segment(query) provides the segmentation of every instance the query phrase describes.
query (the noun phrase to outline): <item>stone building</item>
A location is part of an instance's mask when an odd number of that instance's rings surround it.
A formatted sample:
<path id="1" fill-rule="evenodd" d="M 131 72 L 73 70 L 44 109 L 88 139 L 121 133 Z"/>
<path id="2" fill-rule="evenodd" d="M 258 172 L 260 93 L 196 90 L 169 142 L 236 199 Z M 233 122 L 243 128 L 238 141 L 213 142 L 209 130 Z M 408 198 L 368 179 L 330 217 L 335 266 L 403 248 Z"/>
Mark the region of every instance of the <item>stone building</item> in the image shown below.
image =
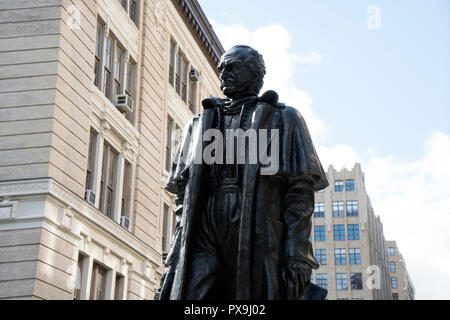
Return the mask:
<path id="1" fill-rule="evenodd" d="M 173 199 L 162 190 L 174 144 L 174 131 L 185 124 L 200 109 L 199 100 L 220 93 L 216 66 L 223 49 L 196 0 L 1 0 L 0 8 L 0 299 L 152 299 L 162 274 L 162 257 L 167 248 L 173 223 L 170 216 Z"/>
<path id="2" fill-rule="evenodd" d="M 407 270 L 405 261 L 402 255 L 399 250 L 395 241 L 387 241 L 388 252 L 389 262 L 390 284 L 392 293 L 392 300 L 415 300 L 415 289 Z"/>
<path id="3" fill-rule="evenodd" d="M 312 282 L 329 290 L 327 299 L 334 300 L 338 299 L 371 300 L 391 300 L 390 279 L 388 265 L 388 252 L 383 233 L 383 227 L 379 217 L 375 215 L 365 188 L 364 174 L 359 163 L 351 170 L 344 169 L 337 172 L 331 165 L 328 169 L 327 174 L 330 186 L 323 191 L 315 193 L 315 206 L 311 238 L 316 257 L 321 267 L 314 271 L 312 277 Z"/>

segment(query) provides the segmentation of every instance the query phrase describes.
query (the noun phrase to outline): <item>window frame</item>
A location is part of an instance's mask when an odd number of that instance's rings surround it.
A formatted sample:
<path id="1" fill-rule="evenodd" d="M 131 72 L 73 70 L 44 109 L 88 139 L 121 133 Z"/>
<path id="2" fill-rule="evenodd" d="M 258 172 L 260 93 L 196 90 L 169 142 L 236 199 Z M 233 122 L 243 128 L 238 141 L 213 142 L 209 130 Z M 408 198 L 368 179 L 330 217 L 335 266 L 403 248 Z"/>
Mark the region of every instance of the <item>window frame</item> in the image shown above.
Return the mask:
<path id="1" fill-rule="evenodd" d="M 334 191 L 337 192 L 343 192 L 344 190 L 344 180 L 335 180 L 334 185 Z"/>
<path id="2" fill-rule="evenodd" d="M 328 290 L 328 274 L 326 273 L 316 273 L 316 285 L 324 289 Z"/>
<path id="3" fill-rule="evenodd" d="M 315 249 L 314 255 L 317 260 L 319 264 L 320 265 L 327 265 L 327 258 L 326 249 Z"/>
<path id="4" fill-rule="evenodd" d="M 348 278 L 347 273 L 336 273 L 336 290 L 343 291 L 348 290 Z M 346 277 L 343 277 L 344 276 Z"/>
<path id="5" fill-rule="evenodd" d="M 396 262 L 394 261 L 390 261 L 389 263 L 389 267 L 390 273 L 396 273 L 397 271 Z"/>
<path id="6" fill-rule="evenodd" d="M 363 280 L 362 273 L 358 272 L 354 273 L 351 273 L 350 276 L 350 286 L 351 290 L 363 290 Z M 354 276 L 358 276 L 358 278 L 354 278 Z M 355 283 L 355 281 L 358 281 L 358 280 L 360 281 Z M 357 286 L 357 284 L 360 284 L 360 286 Z M 355 279 L 357 280 L 354 280 Z"/>
<path id="7" fill-rule="evenodd" d="M 346 179 L 345 182 L 345 191 L 348 192 L 355 191 L 355 180 L 353 179 Z"/>
<path id="8" fill-rule="evenodd" d="M 346 248 L 336 248 L 334 249 L 335 265 L 347 265 L 347 259 Z"/>
<path id="9" fill-rule="evenodd" d="M 333 217 L 343 217 L 345 213 L 344 206 L 344 201 L 333 201 L 332 203 L 332 207 Z"/>
<path id="10" fill-rule="evenodd" d="M 86 171 L 85 190 L 93 190 L 93 186 L 95 167 L 96 146 L 97 138 L 97 134 L 98 134 L 95 130 L 91 128 L 90 130 L 89 141 L 88 150 L 87 167 Z"/>
<path id="11" fill-rule="evenodd" d="M 360 248 L 349 248 L 349 264 L 352 265 L 361 265 L 361 252 Z"/>
<path id="12" fill-rule="evenodd" d="M 347 201 L 346 202 L 346 210 L 347 216 L 358 216 L 359 214 L 358 209 L 358 201 L 356 200 L 349 200 Z"/>
<path id="13" fill-rule="evenodd" d="M 314 209 L 314 217 L 317 218 L 321 218 L 325 217 L 325 206 L 324 202 L 315 202 Z"/>
<path id="14" fill-rule="evenodd" d="M 99 211 L 107 216 L 112 219 L 114 218 L 114 192 L 116 187 L 117 177 L 118 157 L 119 153 L 105 140 L 103 145 L 103 149 L 102 170 L 100 182 L 100 194 Z M 113 156 L 111 158 L 110 152 Z"/>
<path id="15" fill-rule="evenodd" d="M 398 281 L 397 277 L 391 277 L 391 289 L 398 289 Z"/>
<path id="16" fill-rule="evenodd" d="M 107 275 L 108 271 L 107 269 L 96 262 L 93 263 L 90 295 L 90 300 L 105 300 L 106 293 L 106 289 Z M 99 289 L 97 285 L 99 280 L 99 275 L 101 275 L 101 278 L 102 282 L 100 287 Z M 97 290 L 100 290 L 100 297 L 97 297 Z"/>
<path id="17" fill-rule="evenodd" d="M 315 225 L 314 228 L 314 241 L 326 241 L 326 238 L 325 225 Z"/>
<path id="18" fill-rule="evenodd" d="M 124 161 L 123 183 L 122 186 L 122 204 L 121 211 L 120 215 L 125 217 L 130 218 L 131 195 L 132 183 L 132 165 L 129 161 L 125 160 Z"/>
<path id="19" fill-rule="evenodd" d="M 348 240 L 360 240 L 359 224 L 348 224 L 347 227 Z"/>
<path id="20" fill-rule="evenodd" d="M 345 225 L 343 224 L 337 224 L 333 225 L 333 233 L 334 237 L 333 237 L 335 241 L 344 241 L 345 239 Z"/>

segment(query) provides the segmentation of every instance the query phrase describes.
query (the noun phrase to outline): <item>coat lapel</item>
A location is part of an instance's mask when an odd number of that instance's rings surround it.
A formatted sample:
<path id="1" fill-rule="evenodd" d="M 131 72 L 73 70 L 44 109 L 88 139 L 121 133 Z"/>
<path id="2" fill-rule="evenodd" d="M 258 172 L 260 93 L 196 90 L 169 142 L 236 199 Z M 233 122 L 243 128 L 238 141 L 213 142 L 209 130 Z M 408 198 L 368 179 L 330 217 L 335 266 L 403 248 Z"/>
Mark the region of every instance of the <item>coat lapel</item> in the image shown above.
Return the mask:
<path id="1" fill-rule="evenodd" d="M 244 166 L 243 179 L 241 211 L 241 216 L 239 230 L 239 244 L 237 276 L 237 299 L 247 300 L 255 296 L 253 293 L 261 292 L 261 282 L 263 271 L 262 263 L 257 263 L 252 266 L 252 254 L 251 250 L 254 243 L 254 237 L 252 237 L 252 229 L 254 215 L 253 210 L 253 202 L 256 179 L 260 168 L 259 160 L 257 164 L 248 164 Z M 258 129 L 267 129 L 269 133 L 271 129 L 277 129 L 279 124 L 280 114 L 279 110 L 266 103 L 259 102 L 252 108 L 244 108 L 242 116 L 251 116 L 250 129 L 256 130 L 259 137 Z M 260 229 L 258 225 L 262 222 L 258 220 L 255 230 Z M 257 256 L 255 260 L 260 260 Z"/>
<path id="2" fill-rule="evenodd" d="M 188 255 L 189 255 L 190 244 L 192 243 L 193 229 L 200 217 L 202 204 L 203 179 L 205 171 L 205 167 L 201 163 L 196 163 L 195 158 L 200 151 L 202 156 L 205 145 L 202 138 L 205 131 L 212 127 L 215 116 L 215 109 L 208 109 L 203 111 L 197 123 L 194 123 L 192 132 L 189 160 L 189 179 L 186 188 L 183 204 L 183 212 L 181 225 L 183 226 L 179 258 L 177 271 L 176 271 L 170 297 L 171 300 L 183 300 L 184 294 L 184 289 L 186 281 Z"/>

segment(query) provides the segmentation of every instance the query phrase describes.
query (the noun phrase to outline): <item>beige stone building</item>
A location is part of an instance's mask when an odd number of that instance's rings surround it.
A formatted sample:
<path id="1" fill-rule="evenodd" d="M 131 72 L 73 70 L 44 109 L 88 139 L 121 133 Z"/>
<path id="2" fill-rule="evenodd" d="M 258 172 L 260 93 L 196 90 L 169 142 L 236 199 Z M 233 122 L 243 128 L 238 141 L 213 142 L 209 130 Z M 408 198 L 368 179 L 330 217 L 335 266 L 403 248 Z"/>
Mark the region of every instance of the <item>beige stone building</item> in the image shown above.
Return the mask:
<path id="1" fill-rule="evenodd" d="M 173 199 L 162 190 L 174 142 L 174 130 L 182 126 L 200 109 L 199 103 L 204 97 L 220 95 L 219 82 L 215 67 L 223 49 L 196 0 L 1 0 L 0 8 L 0 299 L 152 299 L 162 274 L 162 257 L 167 248 L 172 226 L 171 215 Z"/>
<path id="2" fill-rule="evenodd" d="M 316 257 L 321 267 L 313 272 L 312 281 L 318 285 L 328 289 L 328 299 L 333 300 L 339 299 L 370 300 L 387 300 L 391 299 L 390 279 L 388 265 L 388 252 L 383 233 L 383 227 L 379 217 L 375 215 L 365 188 L 364 174 L 361 169 L 360 164 L 356 164 L 352 170 L 345 169 L 337 171 L 331 165 L 328 169 L 327 176 L 330 186 L 323 191 L 315 193 L 315 207 L 311 237 Z"/>
<path id="3" fill-rule="evenodd" d="M 408 272 L 406 267 L 406 263 L 402 255 L 399 250 L 397 245 L 395 241 L 387 241 L 388 252 L 389 262 L 390 284 L 392 293 L 392 300 L 415 300 L 415 289 Z"/>

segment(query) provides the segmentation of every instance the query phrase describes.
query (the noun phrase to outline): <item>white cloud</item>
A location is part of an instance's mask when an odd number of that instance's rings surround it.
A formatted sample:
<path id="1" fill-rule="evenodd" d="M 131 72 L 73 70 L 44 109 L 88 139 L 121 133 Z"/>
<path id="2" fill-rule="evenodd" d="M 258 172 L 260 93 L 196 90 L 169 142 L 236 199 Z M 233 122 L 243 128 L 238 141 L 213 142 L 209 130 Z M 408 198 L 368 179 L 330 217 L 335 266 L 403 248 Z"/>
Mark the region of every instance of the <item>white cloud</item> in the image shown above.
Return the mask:
<path id="1" fill-rule="evenodd" d="M 417 298 L 428 299 L 450 299 L 450 294 L 447 289 L 450 282 L 450 252 L 449 248 L 450 238 L 450 136 L 440 132 L 434 132 L 424 145 L 423 155 L 416 161 L 410 162 L 400 161 L 393 156 L 382 158 L 376 158 L 369 160 L 366 169 L 366 185 L 375 210 L 382 218 L 386 238 L 396 240 L 407 264 L 408 269 L 417 292 Z"/>
<path id="2" fill-rule="evenodd" d="M 349 169 L 353 168 L 354 164 L 357 162 L 361 163 L 361 158 L 357 154 L 350 146 L 344 144 L 340 144 L 332 147 L 327 147 L 319 145 L 316 146 L 317 152 L 323 166 L 326 171 L 329 165 L 333 165 L 336 170 L 340 170 L 345 167 Z"/>
<path id="3" fill-rule="evenodd" d="M 396 240 L 406 262 L 411 277 L 416 289 L 416 298 L 421 299 L 450 299 L 450 271 L 450 252 L 448 248 L 450 241 L 450 136 L 436 131 L 424 144 L 423 155 L 416 161 L 401 161 L 394 155 L 378 158 L 374 149 L 369 150 L 366 157 L 360 157 L 351 146 L 343 144 L 327 147 L 316 143 L 317 151 L 325 169 L 331 164 L 337 169 L 345 168 L 353 168 L 355 162 L 360 162 L 365 172 L 367 189 L 376 214 L 381 216 L 386 239 Z M 263 90 L 273 89 L 279 93 L 281 101 L 298 108 L 304 117 L 315 141 L 324 141 L 330 130 L 314 113 L 313 100 L 307 93 L 296 87 L 293 78 L 297 65 L 306 64 L 322 63 L 323 56 L 312 49 L 306 54 L 291 53 L 291 34 L 282 26 L 276 24 L 258 28 L 252 31 L 239 24 L 225 25 L 212 23 L 226 50 L 236 44 L 246 44 L 252 46 L 264 55 L 267 68 L 266 82 Z"/>

